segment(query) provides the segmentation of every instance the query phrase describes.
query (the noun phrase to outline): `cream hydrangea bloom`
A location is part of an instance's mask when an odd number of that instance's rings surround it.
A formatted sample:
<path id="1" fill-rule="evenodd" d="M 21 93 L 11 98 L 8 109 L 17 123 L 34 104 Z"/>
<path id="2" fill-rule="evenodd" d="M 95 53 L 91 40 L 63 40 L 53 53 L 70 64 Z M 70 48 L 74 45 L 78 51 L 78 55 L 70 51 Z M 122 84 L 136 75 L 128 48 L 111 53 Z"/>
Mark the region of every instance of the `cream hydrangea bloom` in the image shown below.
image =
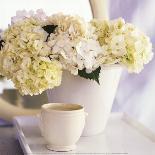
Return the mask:
<path id="1" fill-rule="evenodd" d="M 3 74 L 4 75 L 9 79 L 11 79 L 15 85 L 15 87 L 19 90 L 21 94 L 26 95 L 36 95 L 43 92 L 45 90 L 52 88 L 61 84 L 61 79 L 62 75 L 61 64 L 57 61 L 50 61 L 42 59 L 42 57 L 34 57 L 32 58 L 28 56 L 23 58 L 19 57 L 16 56 L 16 59 L 13 53 L 7 51 L 7 53 L 2 51 L 3 53 L 0 57 L 3 60 L 0 61 L 2 68 L 0 68 Z"/>
<path id="2" fill-rule="evenodd" d="M 0 53 L 0 72 L 9 79 L 11 79 L 14 83 L 16 88 L 18 88 L 22 95 L 28 95 L 26 94 L 34 95 L 38 94 L 43 91 L 60 85 L 61 83 L 62 70 L 61 63 L 55 60 L 49 60 L 50 49 L 47 45 L 45 41 L 48 35 L 42 28 L 42 23 L 37 18 L 29 17 L 31 18 L 26 18 L 17 22 L 12 25 L 3 33 L 2 37 L 5 42 L 4 46 Z"/>
<path id="3" fill-rule="evenodd" d="M 143 68 L 144 64 L 148 63 L 152 58 L 153 56 L 152 49 L 152 45 L 148 37 L 134 26 L 131 24 L 125 23 L 125 22 L 122 18 L 113 21 L 97 20 L 93 20 L 92 19 L 91 24 L 96 27 L 96 34 L 98 35 L 98 39 L 100 44 L 104 50 L 104 53 L 100 54 L 97 58 L 98 63 L 101 64 L 114 64 L 119 63 L 127 67 L 128 71 L 130 72 L 134 72 L 139 73 Z"/>
<path id="4" fill-rule="evenodd" d="M 72 40 L 80 39 L 80 38 L 85 36 L 86 30 L 86 23 L 83 18 L 79 17 L 80 16 L 75 16 L 65 15 L 61 13 L 57 13 L 59 14 L 55 14 L 49 17 L 48 16 L 47 24 L 53 25 L 57 25 L 58 26 L 56 30 L 56 34 L 68 34 L 69 39 Z"/>
<path id="5" fill-rule="evenodd" d="M 146 64 L 152 59 L 153 55 L 152 48 L 152 44 L 150 42 L 149 38 L 143 34 L 143 33 L 136 29 L 134 29 L 130 31 L 126 34 L 125 42 L 126 40 L 126 48 L 127 52 L 122 58 L 120 63 L 124 64 L 127 68 L 128 68 L 129 72 L 134 72 L 138 73 L 144 68 L 144 64 Z"/>
<path id="6" fill-rule="evenodd" d="M 32 61 L 29 66 L 25 67 L 25 69 L 21 69 L 14 73 L 12 79 L 12 80 L 15 84 L 16 88 L 18 88 L 21 94 L 26 95 L 35 95 L 39 94 L 48 89 L 51 89 L 61 84 L 61 80 L 62 74 L 61 65 L 58 61 L 48 62 L 47 62 L 40 60 L 37 57 L 37 60 Z M 26 64 L 22 64 L 23 66 Z M 30 61 L 29 59 L 28 61 Z"/>

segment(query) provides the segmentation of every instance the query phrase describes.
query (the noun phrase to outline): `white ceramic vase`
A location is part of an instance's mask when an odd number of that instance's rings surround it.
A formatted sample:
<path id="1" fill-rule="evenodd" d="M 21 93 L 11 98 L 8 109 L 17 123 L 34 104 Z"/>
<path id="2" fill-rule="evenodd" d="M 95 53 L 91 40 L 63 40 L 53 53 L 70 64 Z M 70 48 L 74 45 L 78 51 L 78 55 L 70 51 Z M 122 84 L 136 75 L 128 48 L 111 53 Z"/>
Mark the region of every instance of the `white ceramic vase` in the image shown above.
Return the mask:
<path id="1" fill-rule="evenodd" d="M 110 67 L 105 67 L 101 69 L 100 78 L 100 85 L 99 85 L 94 81 L 89 80 L 76 76 L 71 75 L 69 72 L 64 72 L 63 75 L 62 82 L 61 86 L 58 87 L 47 91 L 49 102 L 70 103 L 75 103 L 83 105 L 85 107 L 85 111 L 88 113 L 88 117 L 86 118 L 86 122 L 85 127 L 83 132 L 83 136 L 88 136 L 95 135 L 102 132 L 104 129 L 106 125 L 112 107 L 113 101 L 115 97 L 116 92 L 120 77 L 122 69 L 119 65 L 115 65 Z"/>

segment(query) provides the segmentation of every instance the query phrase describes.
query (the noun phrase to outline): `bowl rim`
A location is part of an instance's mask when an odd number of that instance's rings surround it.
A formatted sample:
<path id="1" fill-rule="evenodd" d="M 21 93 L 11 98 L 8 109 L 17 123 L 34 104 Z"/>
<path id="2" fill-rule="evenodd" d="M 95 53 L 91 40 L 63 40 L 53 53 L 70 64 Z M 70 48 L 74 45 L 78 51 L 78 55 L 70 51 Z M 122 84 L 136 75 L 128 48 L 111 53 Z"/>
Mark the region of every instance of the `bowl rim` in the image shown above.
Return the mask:
<path id="1" fill-rule="evenodd" d="M 66 114 L 75 114 L 79 113 L 84 112 L 84 106 L 83 106 L 80 104 L 66 103 L 59 103 L 59 102 L 57 103 L 53 102 L 55 103 L 50 103 L 44 104 L 41 106 L 42 110 L 47 112 L 50 113 Z M 55 109 L 54 110 L 54 105 L 56 109 L 56 105 L 58 107 L 64 108 L 64 110 L 60 109 L 61 110 Z M 53 108 L 53 109 L 51 108 L 52 106 Z M 68 109 L 70 108 L 71 110 Z"/>

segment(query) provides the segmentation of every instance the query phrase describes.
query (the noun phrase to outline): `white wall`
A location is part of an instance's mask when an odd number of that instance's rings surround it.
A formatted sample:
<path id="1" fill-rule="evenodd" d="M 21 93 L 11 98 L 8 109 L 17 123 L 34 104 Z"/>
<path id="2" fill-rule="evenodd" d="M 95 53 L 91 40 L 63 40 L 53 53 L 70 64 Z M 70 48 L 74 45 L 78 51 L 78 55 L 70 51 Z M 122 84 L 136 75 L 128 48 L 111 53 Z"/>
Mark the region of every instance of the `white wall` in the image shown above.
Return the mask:
<path id="1" fill-rule="evenodd" d="M 39 9 L 41 8 L 45 10 L 45 11 L 48 15 L 51 14 L 55 13 L 62 12 L 70 14 L 77 14 L 84 17 L 87 20 L 91 19 L 92 16 L 90 7 L 89 2 L 89 0 L 0 0 L 0 28 L 2 29 L 6 28 L 6 27 L 10 21 L 11 16 L 14 16 L 17 10 L 21 10 L 25 9 L 28 10 L 32 9 L 34 10 Z"/>

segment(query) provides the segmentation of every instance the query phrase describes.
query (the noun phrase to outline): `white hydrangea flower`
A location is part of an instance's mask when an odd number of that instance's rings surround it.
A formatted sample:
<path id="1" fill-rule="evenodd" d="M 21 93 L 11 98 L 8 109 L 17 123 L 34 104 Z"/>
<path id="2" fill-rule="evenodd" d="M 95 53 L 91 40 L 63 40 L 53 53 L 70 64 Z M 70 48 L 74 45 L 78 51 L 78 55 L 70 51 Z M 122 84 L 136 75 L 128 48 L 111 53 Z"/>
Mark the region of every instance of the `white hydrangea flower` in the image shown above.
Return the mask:
<path id="1" fill-rule="evenodd" d="M 88 23 L 84 23 L 83 20 L 78 17 L 65 16 L 61 14 L 59 14 L 51 17 L 50 18 L 50 22 L 55 25 L 59 25 L 57 29 L 55 34 L 51 34 L 50 38 L 49 39 L 48 44 L 52 49 L 52 53 L 56 54 L 59 58 L 62 63 L 62 65 L 65 70 L 69 70 L 72 74 L 76 75 L 78 74 L 78 70 L 81 70 L 85 68 L 90 71 L 91 71 L 97 68 L 97 66 L 94 68 L 96 60 L 97 55 L 103 51 L 97 39 L 97 35 L 95 33 L 94 35 L 95 29 L 95 27 Z"/>
<path id="2" fill-rule="evenodd" d="M 129 72 L 134 72 L 139 73 L 143 68 L 144 64 L 148 63 L 152 58 L 153 57 L 152 46 L 152 45 L 148 37 L 139 30 L 134 26 L 132 24 L 126 23 L 125 22 L 122 18 L 113 21 L 95 20 L 91 20 L 91 24 L 96 27 L 96 34 L 98 35 L 98 39 L 100 43 L 100 44 L 104 50 L 104 53 L 100 54 L 97 58 L 98 63 L 107 64 L 113 64 L 118 63 L 123 65 L 126 66 Z"/>
<path id="3" fill-rule="evenodd" d="M 80 43 L 76 46 L 77 56 L 78 54 L 81 58 L 83 62 L 84 67 L 91 72 L 92 71 L 95 69 L 93 67 L 96 63 L 96 58 L 98 55 L 99 54 L 102 52 L 103 52 L 103 50 L 99 44 L 99 42 L 95 40 L 91 39 L 82 39 Z"/>
<path id="4" fill-rule="evenodd" d="M 51 54 L 53 55 L 49 56 L 52 58 L 59 59 L 60 62 L 62 63 L 63 69 L 71 71 L 73 74 L 77 75 L 78 71 L 76 59 L 76 53 L 74 48 L 76 43 L 75 44 L 72 40 L 71 42 L 70 40 L 67 36 L 67 34 L 62 34 L 64 35 L 57 35 L 59 36 L 53 35 L 50 36 L 50 40 L 48 41 L 48 45 L 50 46 L 52 50 Z"/>
<path id="5" fill-rule="evenodd" d="M 62 63 L 63 69 L 70 71 L 72 74 L 77 75 L 78 73 L 78 69 L 83 69 L 84 67 L 83 63 L 80 58 L 81 57 L 77 55 L 76 47 L 82 38 L 85 37 L 86 31 L 86 22 L 81 18 L 77 16 L 74 16 L 64 15 L 60 13 L 49 17 L 48 20 L 48 24 L 54 25 L 58 25 L 57 26 L 55 34 L 51 34 L 49 39 L 48 42 L 49 47 L 51 47 L 52 51 L 52 55 L 54 54 L 60 61 Z"/>

